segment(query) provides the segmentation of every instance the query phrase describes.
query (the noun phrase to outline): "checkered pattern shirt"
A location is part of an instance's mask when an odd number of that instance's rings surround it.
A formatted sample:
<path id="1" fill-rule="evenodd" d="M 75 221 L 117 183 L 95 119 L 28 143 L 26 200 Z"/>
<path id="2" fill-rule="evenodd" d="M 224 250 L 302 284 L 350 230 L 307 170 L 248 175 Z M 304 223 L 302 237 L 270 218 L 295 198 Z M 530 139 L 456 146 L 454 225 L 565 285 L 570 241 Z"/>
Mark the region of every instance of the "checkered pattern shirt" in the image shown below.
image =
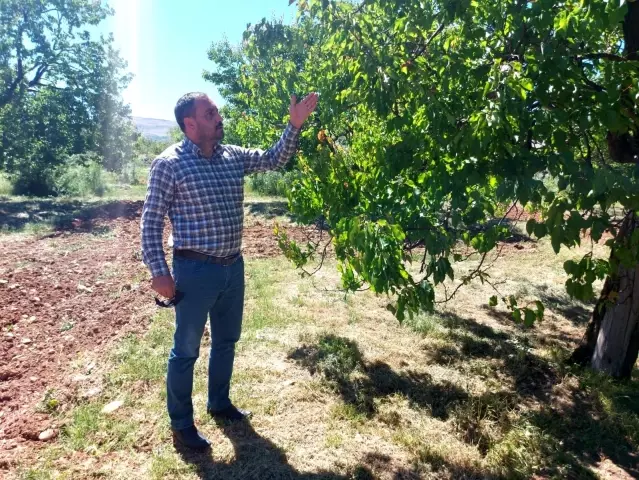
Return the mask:
<path id="1" fill-rule="evenodd" d="M 216 146 L 211 158 L 204 157 L 198 147 L 188 138 L 170 147 L 155 159 L 151 167 L 147 191 L 141 219 L 142 250 L 144 263 L 149 267 L 152 277 L 170 274 L 163 248 L 164 217 L 167 213 L 173 228 L 173 246 L 177 249 L 187 249 L 222 257 L 240 253 L 244 212 L 243 205 L 243 178 L 245 174 L 273 169 L 283 166 L 295 153 L 299 131 L 289 123 L 278 142 L 267 151 L 220 144 Z"/>

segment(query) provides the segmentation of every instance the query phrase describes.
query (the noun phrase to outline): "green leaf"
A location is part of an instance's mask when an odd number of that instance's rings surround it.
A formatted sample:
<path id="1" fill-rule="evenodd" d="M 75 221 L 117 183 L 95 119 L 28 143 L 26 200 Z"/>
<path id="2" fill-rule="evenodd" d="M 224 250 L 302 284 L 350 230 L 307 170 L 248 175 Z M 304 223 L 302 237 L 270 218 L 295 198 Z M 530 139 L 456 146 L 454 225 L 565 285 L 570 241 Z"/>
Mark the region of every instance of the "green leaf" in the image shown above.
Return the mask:
<path id="1" fill-rule="evenodd" d="M 497 296 L 491 296 L 489 301 L 489 305 L 490 307 L 494 307 L 497 306 L 498 302 L 498 300 Z"/>
<path id="2" fill-rule="evenodd" d="M 517 301 L 514 295 L 510 295 L 508 298 L 510 307 L 513 308 L 517 306 Z"/>
<path id="3" fill-rule="evenodd" d="M 527 308 L 526 307 L 525 312 L 524 325 L 527 327 L 531 327 L 534 325 L 535 321 L 537 318 L 537 316 L 535 312 Z"/>
<path id="4" fill-rule="evenodd" d="M 561 246 L 561 239 L 559 235 L 554 233 L 553 231 L 554 234 L 551 237 L 551 244 L 555 254 L 558 254 L 560 250 Z"/>
<path id="5" fill-rule="evenodd" d="M 519 324 L 522 320 L 521 314 L 521 310 L 517 308 L 518 309 L 513 310 L 513 311 L 512 315 L 515 322 Z"/>

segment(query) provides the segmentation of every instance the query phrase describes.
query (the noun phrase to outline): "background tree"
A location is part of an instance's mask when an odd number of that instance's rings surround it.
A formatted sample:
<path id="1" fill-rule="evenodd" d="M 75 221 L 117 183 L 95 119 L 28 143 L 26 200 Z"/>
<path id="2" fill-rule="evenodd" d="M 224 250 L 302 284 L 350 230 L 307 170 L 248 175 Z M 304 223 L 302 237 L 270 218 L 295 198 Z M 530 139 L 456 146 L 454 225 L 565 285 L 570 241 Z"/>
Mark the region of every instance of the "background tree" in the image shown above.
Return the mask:
<path id="1" fill-rule="evenodd" d="M 299 22 L 284 35 L 270 36 L 268 23 L 248 29 L 240 55 L 219 49 L 211 58 L 222 67 L 210 80 L 229 87 L 223 92 L 236 111 L 234 130 L 241 131 L 256 121 L 264 130 L 277 123 L 272 105 L 284 105 L 283 91 L 320 91 L 321 99 L 316 122 L 305 132 L 299 163 L 303 176 L 290 193 L 291 209 L 304 221 L 326 218 L 346 289 L 365 287 L 394 295 L 397 301 L 388 307 L 400 318 L 454 297 L 455 288 L 436 300 L 435 286 L 455 277 L 453 265 L 474 251 L 480 265 L 458 280 L 455 289 L 475 279 L 493 283 L 487 270 L 508 230 L 496 214 L 501 205 L 540 208 L 544 220 L 527 222 L 530 235 L 549 237 L 555 251 L 581 243 L 585 233 L 597 242 L 609 231 L 610 259 L 596 259 L 590 253 L 578 262 L 566 262 L 568 294 L 583 300 L 592 299 L 594 280 L 607 278 L 584 343 L 574 357 L 615 376 L 629 377 L 639 350 L 638 236 L 635 211 L 639 205 L 639 125 L 637 103 L 639 96 L 639 2 L 569 1 L 559 4 L 549 0 L 480 2 L 473 0 L 436 1 L 366 0 L 356 3 L 321 0 L 299 0 Z M 530 326 L 544 315 L 541 302 L 522 306 L 512 297 L 500 299 L 512 310 L 514 319 Z M 325 248 L 322 244 L 303 249 L 281 236 L 287 255 L 301 267 Z M 410 268 L 410 250 L 418 245 L 425 249 L 417 270 Z M 289 59 L 301 43 L 300 58 Z M 496 295 L 489 302 L 495 306 L 502 296 Z M 273 48 L 273 37 L 283 46 Z"/>
<path id="2" fill-rule="evenodd" d="M 0 3 L 0 168 L 14 174 L 18 191 L 22 193 L 47 194 L 52 193 L 56 169 L 70 156 L 92 151 L 100 155 L 105 167 L 114 170 L 120 168 L 124 160 L 130 156 L 133 137 L 129 108 L 122 103 L 121 92 L 131 77 L 122 73 L 126 66 L 112 46 L 112 37 L 92 39 L 86 28 L 96 25 L 113 12 L 99 2 L 84 0 L 7 0 Z"/>
<path id="3" fill-rule="evenodd" d="M 285 25 L 280 21 L 269 21 L 262 19 L 258 24 L 248 26 L 241 46 L 233 46 L 226 40 L 214 43 L 209 50 L 209 59 L 215 63 L 215 70 L 204 72 L 204 78 L 217 85 L 226 102 L 221 112 L 225 121 L 225 142 L 255 147 L 268 148 L 278 139 L 288 120 L 288 105 L 291 93 L 299 92 L 300 96 L 306 87 L 300 75 L 308 56 L 307 49 L 315 43 L 316 25 L 310 20 L 303 20 L 295 27 Z M 302 144 L 304 150 L 312 149 L 315 142 Z M 287 165 L 288 170 L 296 166 L 294 161 Z"/>

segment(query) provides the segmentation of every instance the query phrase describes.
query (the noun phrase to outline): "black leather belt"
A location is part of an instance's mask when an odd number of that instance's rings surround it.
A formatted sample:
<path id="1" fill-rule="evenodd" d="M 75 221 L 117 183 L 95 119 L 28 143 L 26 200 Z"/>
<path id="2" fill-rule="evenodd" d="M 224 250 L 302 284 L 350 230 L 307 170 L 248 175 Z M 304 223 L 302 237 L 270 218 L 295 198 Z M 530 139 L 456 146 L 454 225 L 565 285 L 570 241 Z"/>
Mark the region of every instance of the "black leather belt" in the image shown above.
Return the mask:
<path id="1" fill-rule="evenodd" d="M 237 261 L 241 257 L 240 253 L 225 257 L 220 257 L 209 255 L 194 251 L 190 250 L 180 249 L 174 249 L 174 256 L 194 260 L 200 261 L 206 263 L 221 264 L 219 265 L 227 266 L 231 265 Z"/>

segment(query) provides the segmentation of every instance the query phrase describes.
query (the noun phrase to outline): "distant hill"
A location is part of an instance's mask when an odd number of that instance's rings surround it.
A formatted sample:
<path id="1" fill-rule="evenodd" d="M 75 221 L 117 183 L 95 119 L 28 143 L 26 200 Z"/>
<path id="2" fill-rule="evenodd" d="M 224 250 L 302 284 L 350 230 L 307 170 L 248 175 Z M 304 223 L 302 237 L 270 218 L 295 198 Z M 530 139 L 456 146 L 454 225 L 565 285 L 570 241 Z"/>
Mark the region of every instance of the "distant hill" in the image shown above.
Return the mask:
<path id="1" fill-rule="evenodd" d="M 155 140 L 165 140 L 169 138 L 169 131 L 178 124 L 174 121 L 141 117 L 137 117 L 133 116 L 133 121 L 137 129 L 141 132 L 144 137 Z"/>

